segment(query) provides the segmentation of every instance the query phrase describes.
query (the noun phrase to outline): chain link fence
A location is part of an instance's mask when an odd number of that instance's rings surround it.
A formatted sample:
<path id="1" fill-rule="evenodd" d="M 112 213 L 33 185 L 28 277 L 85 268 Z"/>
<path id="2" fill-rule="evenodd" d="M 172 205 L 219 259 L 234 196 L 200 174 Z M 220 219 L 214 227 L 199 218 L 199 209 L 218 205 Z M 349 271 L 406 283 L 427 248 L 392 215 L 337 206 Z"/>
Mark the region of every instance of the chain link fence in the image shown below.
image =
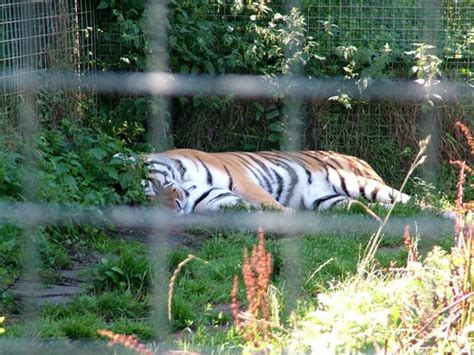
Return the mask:
<path id="1" fill-rule="evenodd" d="M 36 1 L 4 1 L 0 6 L 0 36 L 1 40 L 0 67 L 3 71 L 1 76 L 5 83 L 12 79 L 12 74 L 21 72 L 25 75 L 29 73 L 38 73 L 45 70 L 67 70 L 80 74 L 94 69 L 95 53 L 95 36 L 93 32 L 95 20 L 95 7 L 91 1 L 71 0 L 50 1 L 46 0 Z M 0 130 L 4 137 L 18 137 L 18 109 L 22 101 L 23 91 L 8 91 L 4 85 L 0 98 Z M 39 105 L 44 107 L 53 104 L 55 108 L 48 108 L 52 111 L 59 111 L 59 103 L 44 95 L 39 94 Z M 72 97 L 68 97 L 69 109 L 74 112 L 74 106 L 78 105 L 79 97 L 73 103 Z M 64 115 L 64 108 L 55 115 Z M 10 143 L 16 139 L 6 139 Z M 16 80 L 24 80 L 17 76 Z"/>

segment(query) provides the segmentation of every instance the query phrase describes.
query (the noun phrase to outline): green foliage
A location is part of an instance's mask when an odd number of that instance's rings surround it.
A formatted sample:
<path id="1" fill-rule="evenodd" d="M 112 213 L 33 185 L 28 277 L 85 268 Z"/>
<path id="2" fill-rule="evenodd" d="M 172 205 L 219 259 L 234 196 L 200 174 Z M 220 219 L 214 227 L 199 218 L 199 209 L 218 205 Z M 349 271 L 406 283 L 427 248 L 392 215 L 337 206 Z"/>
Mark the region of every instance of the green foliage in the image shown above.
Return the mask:
<path id="1" fill-rule="evenodd" d="M 306 310 L 305 315 L 296 322 L 296 328 L 290 342 L 291 351 L 306 351 L 351 352 L 372 352 L 384 349 L 391 351 L 408 346 L 405 339 L 416 338 L 421 327 L 432 330 L 441 325 L 448 312 L 441 311 L 445 304 L 452 302 L 453 292 L 449 285 L 451 281 L 449 255 L 439 248 L 435 248 L 427 256 L 423 263 L 412 263 L 404 273 L 383 274 L 374 272 L 364 276 L 362 279 L 350 278 L 333 289 L 318 295 L 318 305 L 316 310 Z M 439 337 L 442 347 L 447 345 L 446 340 L 442 341 L 443 335 L 436 332 L 427 332 L 422 347 L 433 342 Z M 428 324 L 426 317 L 434 316 Z"/>
<path id="2" fill-rule="evenodd" d="M 54 130 L 46 130 L 41 132 L 37 140 L 37 153 L 35 159 L 35 167 L 24 167 L 22 155 L 14 152 L 1 152 L 0 167 L 0 198 L 6 198 L 10 200 L 22 200 L 22 180 L 25 174 L 33 174 L 37 176 L 40 201 L 53 203 L 70 204 L 79 203 L 86 206 L 135 203 L 144 201 L 143 190 L 139 183 L 145 173 L 142 164 L 135 164 L 119 158 L 114 158 L 114 154 L 122 154 L 126 156 L 133 156 L 132 152 L 126 148 L 122 141 L 100 132 L 96 133 L 90 129 L 78 127 L 67 121 L 63 121 L 61 126 Z"/>
<path id="3" fill-rule="evenodd" d="M 170 66 L 177 72 L 194 74 L 201 73 L 215 74 L 232 73 L 241 73 L 265 75 L 272 75 L 280 73 L 290 73 L 293 66 L 318 58 L 311 50 L 317 45 L 312 39 L 306 35 L 306 23 L 299 10 L 293 8 L 288 15 L 282 15 L 279 6 L 270 6 L 264 3 L 246 3 L 236 2 L 231 10 L 233 16 L 210 18 L 209 13 L 223 11 L 222 4 L 210 2 L 206 3 L 195 1 L 170 1 L 170 29 L 169 44 L 171 49 L 170 58 Z"/>
<path id="4" fill-rule="evenodd" d="M 102 133 L 94 134 L 90 129 L 80 128 L 63 121 L 63 129 L 59 131 L 46 131 L 41 134 L 38 144 L 39 155 L 38 160 L 41 199 L 47 202 L 54 202 L 67 204 L 78 203 L 85 205 L 127 204 L 134 202 L 143 201 L 143 193 L 140 184 L 141 177 L 144 173 L 143 169 L 119 158 L 114 158 L 114 154 L 132 155 L 130 151 L 126 150 L 122 142 Z"/>
<path id="5" fill-rule="evenodd" d="M 279 74 L 290 74 L 309 62 L 323 59 L 315 53 L 317 45 L 307 33 L 304 16 L 296 9 L 292 9 L 288 15 L 282 15 L 278 6 L 270 6 L 263 3 L 245 3 L 236 2 L 232 8 L 233 17 L 222 17 L 210 18 L 209 13 L 222 10 L 220 4 L 193 2 L 171 1 L 170 6 L 171 24 L 169 40 L 170 51 L 170 66 L 174 72 L 196 74 L 201 73 L 212 74 L 241 73 L 261 75 L 269 77 Z M 230 149 L 245 150 L 256 150 L 263 143 L 262 148 L 279 148 L 280 143 L 285 139 L 286 131 L 283 124 L 283 115 L 279 108 L 281 101 L 278 96 L 267 102 L 257 102 L 247 107 L 241 124 L 239 116 L 234 107 L 240 108 L 242 103 L 230 98 L 196 97 L 192 99 L 180 98 L 176 103 L 175 117 L 184 117 L 186 121 L 175 123 L 177 145 L 194 146 L 208 150 L 216 150 L 215 139 L 210 142 L 186 141 L 188 136 L 194 140 L 209 134 L 205 127 L 216 126 L 216 137 L 220 136 L 219 128 L 222 123 L 218 122 L 223 113 L 235 124 L 230 132 L 228 124 L 225 129 L 228 139 L 245 139 Z M 189 124 L 193 125 L 190 133 L 180 132 L 181 126 L 189 132 Z M 219 151 L 227 148 L 217 144 Z M 209 106 L 214 113 L 209 115 Z M 215 118 L 215 124 L 209 124 Z"/>
<path id="6" fill-rule="evenodd" d="M 56 321 L 61 319 L 70 318 L 76 315 L 82 315 L 90 313 L 94 313 L 99 315 L 105 319 L 124 318 L 132 319 L 146 316 L 149 310 L 147 302 L 142 300 L 138 301 L 129 294 L 110 292 L 105 292 L 95 297 L 87 295 L 76 296 L 70 304 L 56 305 L 46 305 L 41 308 L 41 315 Z"/>
<path id="7" fill-rule="evenodd" d="M 0 201 L 23 201 L 23 182 L 26 174 L 34 175 L 38 185 L 37 201 L 59 205 L 80 205 L 98 209 L 106 205 L 143 203 L 145 199 L 140 181 L 145 174 L 144 167 L 140 164 L 133 164 L 113 156 L 118 153 L 132 157 L 132 152 L 125 148 L 124 143 L 101 132 L 94 132 L 90 129 L 80 128 L 66 120 L 54 130 L 45 130 L 38 134 L 33 167 L 23 166 L 24 159 L 21 154 L 9 151 L 0 151 Z M 57 277 L 55 270 L 69 268 L 72 264 L 72 258 L 81 257 L 92 247 L 96 239 L 103 237 L 103 229 L 70 224 L 68 225 L 41 227 L 36 230 L 35 235 L 41 262 L 39 271 L 42 279 L 51 282 Z M 20 273 L 22 261 L 22 231 L 19 226 L 3 225 L 0 229 L 0 292 L 4 291 Z"/>
<path id="8" fill-rule="evenodd" d="M 97 69 L 102 70 L 127 71 L 145 71 L 147 67 L 147 58 L 150 53 L 148 36 L 145 30 L 145 22 L 142 17 L 145 7 L 145 0 L 127 0 L 123 1 L 109 0 L 97 0 L 98 48 L 102 49 L 97 52 Z M 97 111 L 90 120 L 92 125 L 100 127 L 106 132 L 122 140 L 131 146 L 146 140 L 144 133 L 147 120 L 150 116 L 150 112 L 153 108 L 153 100 L 149 97 L 135 97 L 101 94 L 99 98 L 99 106 Z"/>
<path id="9" fill-rule="evenodd" d="M 18 165 L 22 162 L 22 155 L 13 152 L 9 152 L 5 150 L 0 150 L 0 199 L 16 200 L 20 199 L 21 191 L 21 173 Z"/>
<path id="10" fill-rule="evenodd" d="M 59 241 L 51 240 L 46 233 L 38 233 L 37 237 L 39 241 L 40 256 L 42 261 L 43 268 L 65 269 L 69 268 L 72 264 L 71 258 L 65 245 L 66 243 L 62 243 Z"/>
<path id="11" fill-rule="evenodd" d="M 0 227 L 0 296 L 3 296 L 2 293 L 7 287 L 19 274 L 19 270 L 21 266 L 20 241 L 21 230 L 16 226 L 5 224 Z"/>
<path id="12" fill-rule="evenodd" d="M 138 299 L 142 299 L 149 289 L 150 281 L 150 266 L 146 251 L 143 246 L 135 244 L 120 244 L 117 248 L 116 252 L 101 260 L 97 269 L 94 274 L 94 292 L 115 291 L 132 294 Z"/>
<path id="13" fill-rule="evenodd" d="M 105 53 L 107 56 L 102 59 L 99 52 L 98 63 L 99 67 L 106 70 L 144 70 L 146 67 L 146 59 L 148 52 L 148 41 L 144 29 L 144 25 L 142 21 L 142 15 L 145 8 L 145 0 L 127 0 L 123 1 L 109 0 L 101 0 L 97 7 L 99 18 L 99 42 L 103 45 L 111 45 L 110 51 Z"/>

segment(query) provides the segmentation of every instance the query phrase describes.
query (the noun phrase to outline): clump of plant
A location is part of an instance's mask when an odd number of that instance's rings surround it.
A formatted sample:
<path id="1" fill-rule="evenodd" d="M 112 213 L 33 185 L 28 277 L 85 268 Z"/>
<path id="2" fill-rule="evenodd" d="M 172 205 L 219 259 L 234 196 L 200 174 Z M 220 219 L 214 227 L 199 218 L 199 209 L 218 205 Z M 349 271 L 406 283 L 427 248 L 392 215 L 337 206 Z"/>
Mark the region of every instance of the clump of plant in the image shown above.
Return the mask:
<path id="1" fill-rule="evenodd" d="M 143 189 L 140 185 L 140 180 L 145 173 L 142 165 L 135 166 L 129 161 L 113 157 L 118 153 L 128 156 L 134 153 L 126 149 L 123 142 L 99 131 L 98 133 L 86 128 L 80 127 L 71 122 L 63 121 L 60 128 L 56 131 L 45 131 L 40 134 L 38 142 L 38 154 L 37 161 L 40 186 L 41 201 L 66 204 L 79 203 L 83 205 L 96 206 L 115 204 L 126 204 L 144 201 Z"/>
<path id="2" fill-rule="evenodd" d="M 246 298 L 248 303 L 246 311 L 242 311 L 237 298 L 238 294 L 238 275 L 234 276 L 232 292 L 231 293 L 231 308 L 235 326 L 246 342 L 250 343 L 256 348 L 260 348 L 274 339 L 272 328 L 273 325 L 270 319 L 269 296 L 269 288 L 272 271 L 272 257 L 271 253 L 267 252 L 265 246 L 265 238 L 263 230 L 260 228 L 258 232 L 259 243 L 253 247 L 251 257 L 245 247 L 244 249 L 242 271 L 243 279 L 246 291 Z"/>
<path id="3" fill-rule="evenodd" d="M 111 348 L 116 345 L 121 345 L 130 350 L 138 354 L 143 355 L 151 355 L 155 353 L 152 350 L 148 348 L 142 343 L 132 335 L 116 334 L 109 330 L 101 329 L 96 332 L 100 335 L 109 339 L 110 339 L 108 344 Z"/>
<path id="4" fill-rule="evenodd" d="M 35 202 L 64 206 L 73 206 L 91 210 L 99 210 L 105 206 L 120 204 L 132 204 L 144 202 L 145 198 L 140 181 L 145 174 L 144 165 L 131 163 L 114 157 L 118 152 L 124 155 L 134 155 L 127 149 L 122 141 L 102 132 L 81 127 L 75 122 L 64 120 L 54 129 L 46 129 L 38 133 L 36 140 L 36 149 L 34 153 L 34 166 L 25 166 L 25 157 L 19 153 L 7 151 L 0 153 L 0 201 L 12 202 L 26 200 L 24 192 L 25 177 L 33 175 L 37 186 Z M 104 235 L 104 228 L 76 224 L 78 218 L 72 215 L 71 219 L 60 225 L 39 226 L 37 237 L 42 272 L 70 267 L 75 256 L 80 254 L 98 238 Z M 21 228 L 17 225 L 3 225 L 0 229 L 0 293 L 9 288 L 19 275 L 25 256 L 21 249 Z M 108 270 L 116 280 L 119 271 Z"/>
<path id="5" fill-rule="evenodd" d="M 150 273 L 151 267 L 147 256 L 144 252 L 143 246 L 136 244 L 121 244 L 118 249 L 115 255 L 110 255 L 100 260 L 97 270 L 94 273 L 94 279 L 93 283 L 95 292 L 114 291 L 131 294 L 138 300 L 144 300 L 150 286 Z"/>

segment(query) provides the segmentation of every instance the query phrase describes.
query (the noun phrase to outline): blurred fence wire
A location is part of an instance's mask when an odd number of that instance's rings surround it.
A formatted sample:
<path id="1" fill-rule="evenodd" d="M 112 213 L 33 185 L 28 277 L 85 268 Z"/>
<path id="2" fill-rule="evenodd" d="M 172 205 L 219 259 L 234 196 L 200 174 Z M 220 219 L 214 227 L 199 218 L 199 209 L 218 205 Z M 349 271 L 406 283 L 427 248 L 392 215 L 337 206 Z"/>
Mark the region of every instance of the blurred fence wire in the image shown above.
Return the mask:
<path id="1" fill-rule="evenodd" d="M 0 82 L 6 90 L 39 90 L 43 89 L 58 90 L 89 90 L 107 93 L 118 93 L 140 95 L 147 94 L 161 96 L 180 96 L 209 95 L 226 96 L 230 95 L 243 98 L 274 98 L 275 96 L 314 99 L 326 99 L 337 94 L 342 90 L 355 99 L 369 100 L 386 100 L 414 102 L 428 100 L 458 101 L 462 99 L 471 100 L 474 95 L 474 83 L 448 80 L 439 80 L 428 85 L 421 81 L 398 80 L 392 79 L 376 79 L 368 81 L 341 79 L 321 79 L 301 77 L 288 77 L 284 76 L 267 78 L 253 75 L 230 75 L 220 76 L 176 74 L 162 72 L 140 73 L 100 73 L 77 75 L 73 73 L 63 72 L 43 72 L 37 73 L 13 73 L 7 77 L 0 78 Z"/>

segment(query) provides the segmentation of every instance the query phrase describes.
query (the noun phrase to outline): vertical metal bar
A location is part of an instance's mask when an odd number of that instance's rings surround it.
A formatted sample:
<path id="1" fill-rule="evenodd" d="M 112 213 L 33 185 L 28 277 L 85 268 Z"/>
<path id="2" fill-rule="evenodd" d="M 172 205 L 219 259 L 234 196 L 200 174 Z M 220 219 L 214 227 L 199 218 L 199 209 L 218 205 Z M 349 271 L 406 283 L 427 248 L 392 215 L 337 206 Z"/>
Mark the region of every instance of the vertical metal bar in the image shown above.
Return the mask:
<path id="1" fill-rule="evenodd" d="M 301 238 L 294 234 L 290 234 L 282 243 L 283 256 L 285 260 L 284 276 L 286 281 L 286 287 L 285 291 L 286 297 L 286 305 L 290 311 L 296 308 L 296 300 L 302 284 L 300 274 L 301 265 L 300 261 L 301 247 Z M 297 151 L 303 148 L 302 138 L 304 130 L 304 122 L 301 108 L 302 100 L 298 98 L 285 98 L 283 103 L 284 105 L 283 111 L 287 135 L 281 146 L 281 150 Z M 291 44 L 284 47 L 285 59 L 288 65 L 288 72 L 283 74 L 290 76 L 300 76 L 303 72 L 302 64 L 295 59 L 296 53 L 301 49 L 301 45 L 297 46 Z M 301 2 L 298 0 L 290 0 L 286 5 L 286 11 L 287 15 L 291 14 L 292 9 L 301 9 Z M 295 29 L 302 31 L 305 28 Z M 288 23 L 293 28 L 294 24 Z"/>
<path id="2" fill-rule="evenodd" d="M 168 284 L 170 277 L 167 264 L 169 251 L 168 234 L 169 230 L 164 226 L 161 230 L 156 229 L 151 232 L 149 236 L 149 250 L 150 262 L 152 270 L 151 284 L 152 294 L 152 303 L 151 323 L 157 339 L 164 339 L 170 331 L 170 327 L 167 317 L 167 304 Z M 157 2 L 149 2 L 145 12 L 147 27 L 150 38 L 150 42 L 151 54 L 148 60 L 148 67 L 149 71 L 168 71 L 167 37 L 168 13 L 168 1 L 164 0 Z M 150 142 L 157 151 L 163 151 L 168 149 L 171 145 L 170 119 L 167 99 L 160 97 L 153 97 L 151 103 L 149 120 Z"/>
<path id="3" fill-rule="evenodd" d="M 437 107 L 436 99 L 430 97 L 431 86 L 437 84 L 425 82 L 426 98 L 422 104 L 421 125 L 420 130 L 422 139 L 430 134 L 431 138 L 430 143 L 427 149 L 427 159 L 423 166 L 422 175 L 423 179 L 430 183 L 436 184 L 439 178 L 440 166 L 439 158 L 441 139 L 442 117 Z M 441 25 L 441 17 L 440 10 L 436 0 L 425 0 L 423 16 L 424 16 L 423 42 L 435 47 L 432 49 L 427 49 L 427 54 L 439 56 L 441 52 L 437 38 L 437 34 Z M 425 80 L 430 79 L 426 76 Z"/>
<path id="4" fill-rule="evenodd" d="M 23 175 L 23 195 L 28 202 L 37 202 L 38 192 L 38 184 L 36 172 L 35 150 L 36 146 L 35 141 L 39 126 L 38 120 L 34 108 L 34 99 L 35 93 L 27 89 L 23 94 L 19 117 L 22 136 L 22 142 L 24 159 L 23 168 L 25 172 Z M 25 282 L 27 290 L 27 294 L 32 294 L 34 289 L 39 286 L 38 271 L 40 267 L 40 260 L 38 246 L 38 228 L 33 221 L 25 221 L 28 223 L 23 226 L 24 233 L 22 239 L 24 262 L 22 266 L 22 278 Z M 28 2 L 18 6 L 19 16 L 14 18 L 21 20 L 21 52 L 18 53 L 20 64 L 16 67 L 31 73 L 34 69 L 34 64 L 33 59 L 35 22 L 34 17 L 34 2 Z M 34 327 L 34 320 L 37 316 L 37 309 L 33 298 L 24 300 L 24 306 L 23 310 L 26 323 L 30 326 L 27 330 L 30 336 L 36 334 Z"/>
<path id="5" fill-rule="evenodd" d="M 146 9 L 147 23 L 147 27 L 149 31 L 151 54 L 148 59 L 148 71 L 168 71 L 167 34 L 168 16 L 168 2 L 165 0 L 157 2 L 150 2 Z M 155 97 L 151 103 L 151 109 L 149 122 L 150 136 L 150 141 L 157 151 L 162 151 L 167 150 L 172 144 L 170 129 L 170 118 L 168 108 L 168 103 L 166 99 L 161 97 Z"/>

